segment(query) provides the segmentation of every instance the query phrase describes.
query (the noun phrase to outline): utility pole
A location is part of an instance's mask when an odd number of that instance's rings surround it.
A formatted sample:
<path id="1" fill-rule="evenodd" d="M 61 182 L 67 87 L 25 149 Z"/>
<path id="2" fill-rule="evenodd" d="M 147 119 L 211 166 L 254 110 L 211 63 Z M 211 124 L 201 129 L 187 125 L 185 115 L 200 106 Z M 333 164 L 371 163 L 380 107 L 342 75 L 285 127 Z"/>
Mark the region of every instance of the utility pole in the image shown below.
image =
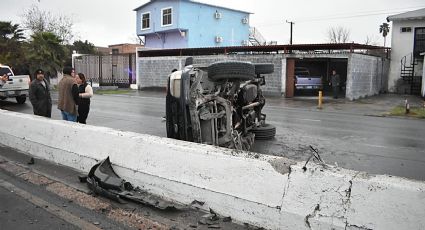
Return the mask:
<path id="1" fill-rule="evenodd" d="M 285 20 L 287 21 L 285 22 L 290 24 L 290 44 L 292 45 L 293 44 L 292 40 L 293 30 L 293 25 L 296 24 L 292 21 Z"/>

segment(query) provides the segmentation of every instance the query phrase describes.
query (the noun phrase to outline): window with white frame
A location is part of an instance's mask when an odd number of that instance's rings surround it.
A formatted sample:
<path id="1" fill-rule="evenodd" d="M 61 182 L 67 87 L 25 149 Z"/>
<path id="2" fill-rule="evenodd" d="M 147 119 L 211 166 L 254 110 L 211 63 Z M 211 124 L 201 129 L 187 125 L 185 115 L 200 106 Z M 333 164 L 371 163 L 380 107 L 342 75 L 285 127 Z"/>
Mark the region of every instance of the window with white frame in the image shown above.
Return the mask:
<path id="1" fill-rule="evenodd" d="M 141 19 L 142 28 L 141 29 L 143 30 L 150 29 L 150 12 L 145 12 L 147 13 L 143 13 Z"/>
<path id="2" fill-rule="evenodd" d="M 169 8 L 162 9 L 162 26 L 165 26 L 172 25 L 172 9 L 171 7 Z"/>

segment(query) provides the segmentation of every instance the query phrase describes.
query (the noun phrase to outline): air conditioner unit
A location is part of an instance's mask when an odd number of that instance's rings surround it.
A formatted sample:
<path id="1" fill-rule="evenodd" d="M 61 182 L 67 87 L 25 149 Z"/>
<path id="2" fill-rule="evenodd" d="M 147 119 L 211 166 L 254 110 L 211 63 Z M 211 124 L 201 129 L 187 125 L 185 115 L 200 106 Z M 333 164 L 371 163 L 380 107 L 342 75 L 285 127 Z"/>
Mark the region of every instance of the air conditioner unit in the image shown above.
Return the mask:
<path id="1" fill-rule="evenodd" d="M 223 41 L 223 37 L 219 36 L 216 36 L 215 38 L 215 42 L 218 43 L 224 42 Z"/>
<path id="2" fill-rule="evenodd" d="M 242 46 L 248 46 L 249 45 L 249 41 L 247 40 L 243 40 L 242 42 Z"/>
<path id="3" fill-rule="evenodd" d="M 215 18 L 217 19 L 221 19 L 222 18 L 222 14 L 218 12 L 215 12 Z"/>
<path id="4" fill-rule="evenodd" d="M 246 17 L 242 19 L 242 23 L 244 24 L 248 24 L 249 21 L 248 18 L 247 19 Z"/>

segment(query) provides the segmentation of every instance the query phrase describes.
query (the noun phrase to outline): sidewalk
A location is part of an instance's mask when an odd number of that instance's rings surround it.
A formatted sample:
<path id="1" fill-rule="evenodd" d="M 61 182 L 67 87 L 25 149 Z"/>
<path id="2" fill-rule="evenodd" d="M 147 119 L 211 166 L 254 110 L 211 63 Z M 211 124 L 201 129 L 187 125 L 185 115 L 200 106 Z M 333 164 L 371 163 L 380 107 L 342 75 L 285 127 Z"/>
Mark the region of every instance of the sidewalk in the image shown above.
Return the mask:
<path id="1" fill-rule="evenodd" d="M 424 107 L 424 100 L 418 96 L 390 94 L 382 94 L 380 95 L 374 96 L 352 101 L 343 98 L 341 99 L 334 99 L 331 97 L 324 97 L 321 111 L 346 113 L 351 114 L 376 116 L 384 116 L 392 109 L 397 106 L 404 106 L 405 99 L 407 99 L 411 107 Z M 308 110 L 320 111 L 317 109 L 318 101 L 317 97 L 310 97 L 279 98 L 274 97 L 267 99 L 266 106 L 280 106 L 292 108 L 304 108 Z"/>

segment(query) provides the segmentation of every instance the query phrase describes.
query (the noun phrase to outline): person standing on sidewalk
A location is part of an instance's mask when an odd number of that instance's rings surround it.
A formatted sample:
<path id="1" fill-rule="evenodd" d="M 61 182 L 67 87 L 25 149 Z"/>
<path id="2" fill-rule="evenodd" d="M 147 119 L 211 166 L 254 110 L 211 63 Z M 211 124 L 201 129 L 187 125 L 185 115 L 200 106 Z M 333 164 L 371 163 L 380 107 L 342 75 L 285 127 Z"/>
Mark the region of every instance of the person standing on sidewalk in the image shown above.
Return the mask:
<path id="1" fill-rule="evenodd" d="M 87 83 L 85 75 L 83 73 L 79 73 L 76 77 L 77 84 L 79 85 L 79 93 L 80 101 L 78 107 L 78 113 L 77 122 L 84 124 L 86 124 L 86 119 L 87 119 L 90 108 L 90 99 L 93 95 L 93 91 L 91 86 Z"/>
<path id="2" fill-rule="evenodd" d="M 44 73 L 42 69 L 38 69 L 35 73 L 35 77 L 36 77 L 31 83 L 29 91 L 29 98 L 33 108 L 34 115 L 42 116 L 46 117 L 51 118 L 52 100 L 51 101 L 50 88 L 49 83 L 45 80 L 44 75 Z"/>
<path id="3" fill-rule="evenodd" d="M 77 121 L 78 112 L 77 110 L 77 106 L 79 102 L 79 91 L 77 83 L 75 77 L 74 79 L 75 73 L 73 67 L 65 67 L 63 70 L 63 77 L 59 83 L 58 86 L 59 97 L 58 100 L 58 108 L 61 112 L 63 120 L 75 122 Z"/>
<path id="4" fill-rule="evenodd" d="M 331 80 L 329 84 L 332 86 L 333 96 L 334 99 L 336 99 L 338 98 L 340 83 L 340 78 L 339 74 L 336 73 L 336 70 L 332 70 Z"/>

